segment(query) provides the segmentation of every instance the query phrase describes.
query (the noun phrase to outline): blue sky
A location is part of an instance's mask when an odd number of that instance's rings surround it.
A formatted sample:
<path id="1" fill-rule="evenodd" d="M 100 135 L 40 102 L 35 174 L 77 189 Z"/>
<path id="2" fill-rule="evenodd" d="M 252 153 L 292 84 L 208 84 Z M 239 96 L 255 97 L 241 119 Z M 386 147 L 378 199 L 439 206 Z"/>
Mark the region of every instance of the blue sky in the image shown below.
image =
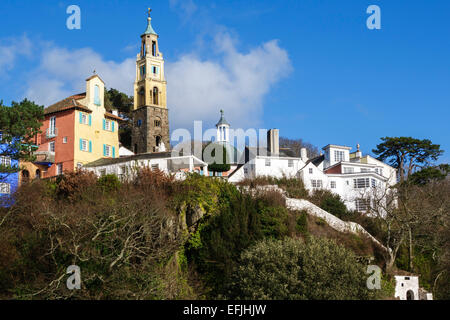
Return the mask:
<path id="1" fill-rule="evenodd" d="M 448 20 L 450 1 L 398 1 L 331 0 L 273 1 L 260 0 L 232 1 L 136 1 L 101 0 L 93 1 L 43 1 L 1 0 L 0 5 L 1 20 L 0 37 L 0 97 L 6 104 L 27 97 L 46 105 L 68 95 L 83 91 L 83 80 L 96 69 L 107 85 L 131 93 L 134 79 L 134 61 L 139 48 L 139 36 L 146 28 L 146 7 L 152 6 L 152 24 L 160 36 L 160 48 L 166 59 L 171 130 L 179 127 L 192 128 L 192 120 L 204 120 L 206 126 L 212 126 L 219 117 L 218 109 L 223 108 L 227 119 L 236 127 L 279 128 L 282 136 L 301 138 L 321 147 L 329 143 L 353 146 L 360 142 L 363 152 L 370 152 L 383 136 L 410 136 L 429 139 L 450 151 L 449 130 L 450 104 L 450 27 Z M 66 9 L 71 3 L 81 7 L 81 30 L 67 30 L 66 25 Z M 366 28 L 367 7 L 373 3 L 381 8 L 381 30 L 370 30 Z M 450 153 L 446 152 L 440 162 L 450 162 Z"/>

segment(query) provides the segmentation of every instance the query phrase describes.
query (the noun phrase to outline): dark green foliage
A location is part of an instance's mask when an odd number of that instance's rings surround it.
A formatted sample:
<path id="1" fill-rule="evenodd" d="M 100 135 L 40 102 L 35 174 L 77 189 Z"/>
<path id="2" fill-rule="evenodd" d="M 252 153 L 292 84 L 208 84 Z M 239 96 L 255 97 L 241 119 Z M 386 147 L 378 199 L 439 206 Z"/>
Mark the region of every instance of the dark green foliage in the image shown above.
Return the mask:
<path id="1" fill-rule="evenodd" d="M 298 215 L 296 222 L 296 230 L 302 234 L 305 235 L 309 234 L 308 233 L 308 227 L 307 212 L 303 211 Z"/>
<path id="2" fill-rule="evenodd" d="M 2 134 L 0 144 L 3 145 L 0 151 L 0 156 L 7 156 L 14 160 L 32 161 L 36 159 L 33 153 L 37 148 L 34 139 L 37 134 L 40 133 L 40 128 L 44 118 L 43 111 L 43 106 L 39 106 L 25 98 L 21 103 L 12 102 L 11 107 L 4 106 L 2 101 L 0 101 L 0 131 Z M 19 171 L 19 166 L 14 166 L 8 167 L 4 166 L 0 166 L 0 172 L 7 174 Z"/>
<path id="3" fill-rule="evenodd" d="M 215 148 L 211 150 L 211 156 L 214 160 L 216 158 L 216 151 L 222 149 L 222 159 L 219 161 L 216 160 L 210 161 L 204 153 L 204 159 L 208 164 L 208 170 L 214 172 L 226 172 L 230 170 L 230 164 L 232 161 L 230 151 L 231 153 L 230 147 L 224 144 L 223 145 L 215 143 L 211 143 L 206 146 L 205 149 L 208 150 L 211 148 Z M 217 157 L 221 157 L 218 153 Z"/>
<path id="4" fill-rule="evenodd" d="M 406 176 L 410 176 L 416 168 L 425 166 L 438 159 L 442 155 L 444 151 L 440 149 L 440 145 L 434 144 L 428 139 L 421 140 L 410 137 L 385 137 L 380 139 L 384 142 L 377 145 L 376 149 L 373 149 L 372 152 L 377 155 L 379 160 L 384 161 L 388 161 L 388 163 L 399 170 L 400 182 L 404 181 Z"/>
<path id="5" fill-rule="evenodd" d="M 418 185 L 424 185 L 431 181 L 436 180 L 442 180 L 446 178 L 450 172 L 450 164 L 441 164 L 435 167 L 427 167 L 414 173 L 408 177 L 408 182 Z"/>
<path id="6" fill-rule="evenodd" d="M 335 194 L 328 190 L 324 189 L 315 189 L 309 199 L 309 200 L 324 210 L 332 214 L 341 219 L 348 220 L 348 212 L 346 207 L 339 195 Z"/>
<path id="7" fill-rule="evenodd" d="M 127 148 L 131 149 L 131 142 L 132 126 L 133 126 L 131 113 L 133 106 L 134 101 L 132 96 L 128 96 L 124 93 L 112 88 L 107 91 L 105 87 L 105 107 L 107 111 L 117 110 L 126 121 L 119 123 L 119 140 L 122 145 Z"/>
<path id="8" fill-rule="evenodd" d="M 356 256 L 350 251 L 330 240 L 311 237 L 305 242 L 288 238 L 281 240 L 262 240 L 241 254 L 240 262 L 233 277 L 233 285 L 229 292 L 229 297 L 241 299 L 270 299 L 285 300 L 290 299 L 333 300 L 358 299 L 368 299 L 373 296 L 366 286 L 366 280 L 365 267 L 357 261 Z"/>

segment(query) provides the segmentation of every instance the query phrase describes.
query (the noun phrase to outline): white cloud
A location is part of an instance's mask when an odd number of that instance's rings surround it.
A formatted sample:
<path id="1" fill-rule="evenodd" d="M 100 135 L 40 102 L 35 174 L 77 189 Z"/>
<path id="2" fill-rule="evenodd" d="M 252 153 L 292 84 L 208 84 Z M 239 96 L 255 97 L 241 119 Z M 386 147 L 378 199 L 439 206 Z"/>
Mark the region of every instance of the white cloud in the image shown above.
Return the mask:
<path id="1" fill-rule="evenodd" d="M 102 56 L 89 48 L 84 48 L 72 51 L 62 48 L 52 46 L 44 49 L 41 55 L 41 61 L 39 66 L 31 72 L 28 89 L 25 94 L 28 98 L 46 106 L 73 94 L 85 91 L 85 79 L 92 74 L 94 70 L 105 82 L 106 87 L 110 88 L 112 87 L 131 95 L 133 91 L 133 84 L 135 76 L 135 64 L 134 59 L 130 58 L 118 63 L 113 61 L 105 61 Z"/>
<path id="2" fill-rule="evenodd" d="M 0 42 L 0 76 L 5 75 L 6 71 L 10 70 L 14 67 L 16 59 L 20 56 L 29 56 L 31 53 L 31 49 L 32 47 L 31 42 L 25 35 L 19 38 L 13 38 L 4 40 Z"/>
<path id="3" fill-rule="evenodd" d="M 218 120 L 220 109 L 224 109 L 226 117 L 233 127 L 246 127 L 258 125 L 262 114 L 263 100 L 273 86 L 290 72 L 292 67 L 286 51 L 279 47 L 277 40 L 269 41 L 245 53 L 238 52 L 232 39 L 227 33 L 216 36 L 214 49 L 219 55 L 219 61 L 203 60 L 194 55 L 184 55 L 178 61 L 167 65 L 168 97 L 168 105 L 171 111 L 170 115 L 173 128 L 181 127 L 192 128 L 192 120 L 203 120 L 210 124 Z"/>
<path id="4" fill-rule="evenodd" d="M 231 36 L 225 32 L 216 36 L 210 49 L 211 58 L 204 60 L 193 54 L 184 54 L 174 62 L 166 61 L 166 76 L 168 83 L 168 105 L 170 112 L 171 129 L 182 127 L 191 129 L 195 120 L 202 120 L 209 125 L 213 125 L 218 119 L 220 109 L 224 109 L 227 120 L 236 128 L 256 126 L 260 123 L 265 98 L 276 83 L 291 72 L 291 65 L 287 52 L 281 48 L 276 40 L 269 41 L 246 52 L 239 52 Z M 109 61 L 90 48 L 71 50 L 43 42 L 34 44 L 33 52 L 39 57 L 37 65 L 24 76 L 28 80 L 24 96 L 46 107 L 68 96 L 85 91 L 85 80 L 95 70 L 105 82 L 107 88 L 115 88 L 132 96 L 135 77 L 135 58 L 128 58 L 120 62 Z M 3 61 L 15 60 L 6 53 Z M 29 40 L 24 38 L 25 44 Z"/>

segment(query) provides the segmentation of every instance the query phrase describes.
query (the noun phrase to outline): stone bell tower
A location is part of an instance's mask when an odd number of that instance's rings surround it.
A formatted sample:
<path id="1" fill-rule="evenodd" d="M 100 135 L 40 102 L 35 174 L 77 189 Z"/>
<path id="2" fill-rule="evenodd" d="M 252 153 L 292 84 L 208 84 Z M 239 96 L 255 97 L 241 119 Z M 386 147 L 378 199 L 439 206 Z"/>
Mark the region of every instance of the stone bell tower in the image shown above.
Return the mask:
<path id="1" fill-rule="evenodd" d="M 166 100 L 166 87 L 167 83 L 164 74 L 164 62 L 163 55 L 159 50 L 158 35 L 152 27 L 150 14 L 152 9 L 148 9 L 147 29 L 141 36 L 141 49 L 136 61 L 136 79 L 134 85 L 134 98 L 133 119 L 132 142 L 133 153 L 148 153 L 169 151 L 170 147 L 169 126 L 168 112 Z"/>

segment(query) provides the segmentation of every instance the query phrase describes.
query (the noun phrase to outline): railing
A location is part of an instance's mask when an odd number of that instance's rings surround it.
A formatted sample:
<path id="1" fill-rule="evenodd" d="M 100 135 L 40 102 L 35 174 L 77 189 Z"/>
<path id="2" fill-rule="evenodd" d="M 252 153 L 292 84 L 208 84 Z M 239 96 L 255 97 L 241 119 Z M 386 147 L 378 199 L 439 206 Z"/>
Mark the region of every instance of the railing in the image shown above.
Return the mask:
<path id="1" fill-rule="evenodd" d="M 47 139 L 50 139 L 56 137 L 58 134 L 58 128 L 47 128 L 46 131 L 46 135 Z"/>

